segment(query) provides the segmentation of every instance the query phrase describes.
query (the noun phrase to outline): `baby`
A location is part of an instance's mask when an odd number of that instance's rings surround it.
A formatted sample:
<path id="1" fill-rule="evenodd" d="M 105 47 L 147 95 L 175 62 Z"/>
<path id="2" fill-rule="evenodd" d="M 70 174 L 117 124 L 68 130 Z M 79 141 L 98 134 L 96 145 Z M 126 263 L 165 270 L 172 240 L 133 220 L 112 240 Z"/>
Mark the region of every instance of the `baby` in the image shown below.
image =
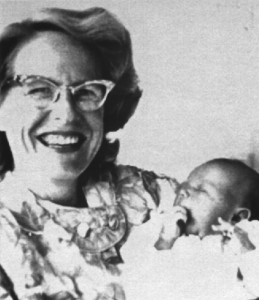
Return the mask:
<path id="1" fill-rule="evenodd" d="M 234 225 L 244 219 L 255 220 L 259 220 L 259 174 L 241 161 L 222 158 L 218 158 L 207 162 L 199 166 L 192 171 L 185 182 L 180 185 L 175 202 L 174 211 L 170 214 L 164 216 L 164 226 L 155 247 L 160 250 L 171 248 L 175 240 L 181 235 L 197 235 L 201 238 L 219 231 L 224 234 L 226 230 L 226 224 Z M 219 218 L 223 219 L 225 225 L 222 225 L 222 220 L 219 227 L 211 225 L 217 225 Z"/>
<path id="2" fill-rule="evenodd" d="M 259 274 L 259 211 L 259 175 L 253 170 L 240 161 L 227 159 L 215 159 L 203 164 L 192 171 L 186 181 L 180 185 L 173 209 L 169 211 L 161 207 L 153 214 L 151 219 L 140 227 L 132 236 L 128 246 L 122 249 L 122 256 L 125 262 L 123 280 L 128 300 L 139 300 L 146 299 L 155 300 L 159 299 L 196 300 L 205 299 L 216 300 L 220 299 L 229 300 L 244 300 L 259 299 L 259 286 L 258 282 Z"/>

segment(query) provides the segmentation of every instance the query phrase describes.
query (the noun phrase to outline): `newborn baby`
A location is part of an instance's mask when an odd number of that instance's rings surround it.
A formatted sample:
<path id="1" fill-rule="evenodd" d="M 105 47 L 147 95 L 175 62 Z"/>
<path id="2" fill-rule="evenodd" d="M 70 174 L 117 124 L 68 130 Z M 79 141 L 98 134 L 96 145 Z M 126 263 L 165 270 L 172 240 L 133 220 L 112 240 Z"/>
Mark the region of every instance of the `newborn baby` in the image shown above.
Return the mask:
<path id="1" fill-rule="evenodd" d="M 160 250 L 171 248 L 175 240 L 182 234 L 188 235 L 192 234 L 197 235 L 201 238 L 215 233 L 216 228 L 211 226 L 218 224 L 219 217 L 230 224 L 234 225 L 244 219 L 255 220 L 259 220 L 259 174 L 241 161 L 222 158 L 209 161 L 199 166 L 192 171 L 185 182 L 180 185 L 175 201 L 175 205 L 172 214 L 165 214 L 164 219 L 164 225 L 159 238 L 156 244 L 156 248 Z"/>
<path id="2" fill-rule="evenodd" d="M 253 170 L 240 161 L 227 159 L 215 159 L 203 164 L 192 171 L 185 182 L 180 185 L 177 194 L 173 208 L 167 209 L 159 208 L 150 222 L 146 222 L 140 229 L 134 232 L 127 247 L 122 248 L 122 255 L 125 262 L 123 281 L 129 300 L 158 299 L 196 300 L 205 299 L 216 300 L 220 299 L 229 300 L 248 300 L 259 298 L 259 287 L 258 283 L 259 273 L 259 221 L 259 175 Z"/>

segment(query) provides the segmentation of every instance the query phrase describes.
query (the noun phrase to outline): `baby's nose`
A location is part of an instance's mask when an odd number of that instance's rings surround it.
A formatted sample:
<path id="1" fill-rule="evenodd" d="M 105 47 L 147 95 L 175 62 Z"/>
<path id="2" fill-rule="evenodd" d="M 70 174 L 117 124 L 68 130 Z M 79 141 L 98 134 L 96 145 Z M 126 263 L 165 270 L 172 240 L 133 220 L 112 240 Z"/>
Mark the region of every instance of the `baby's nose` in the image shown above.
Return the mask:
<path id="1" fill-rule="evenodd" d="M 179 193 L 179 194 L 181 198 L 181 199 L 185 199 L 189 197 L 190 193 L 189 195 L 189 192 L 187 188 L 182 188 Z"/>
<path id="2" fill-rule="evenodd" d="M 181 205 L 183 201 L 189 197 L 190 195 L 188 189 L 186 187 L 182 186 L 178 192 L 175 202 L 175 205 Z"/>

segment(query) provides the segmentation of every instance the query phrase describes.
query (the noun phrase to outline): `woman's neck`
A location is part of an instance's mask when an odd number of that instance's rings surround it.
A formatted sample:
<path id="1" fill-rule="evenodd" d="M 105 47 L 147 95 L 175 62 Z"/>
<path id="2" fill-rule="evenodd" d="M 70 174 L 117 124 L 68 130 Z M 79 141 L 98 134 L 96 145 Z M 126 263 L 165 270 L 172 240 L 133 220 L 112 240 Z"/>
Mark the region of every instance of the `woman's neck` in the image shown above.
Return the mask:
<path id="1" fill-rule="evenodd" d="M 77 180 L 59 179 L 51 179 L 46 176 L 42 176 L 39 174 L 25 174 L 21 174 L 13 171 L 14 178 L 18 180 L 24 184 L 24 186 L 38 197 L 43 200 L 47 200 L 62 205 L 71 206 L 75 206 L 77 203 L 77 194 L 78 196 L 77 189 L 78 185 Z"/>

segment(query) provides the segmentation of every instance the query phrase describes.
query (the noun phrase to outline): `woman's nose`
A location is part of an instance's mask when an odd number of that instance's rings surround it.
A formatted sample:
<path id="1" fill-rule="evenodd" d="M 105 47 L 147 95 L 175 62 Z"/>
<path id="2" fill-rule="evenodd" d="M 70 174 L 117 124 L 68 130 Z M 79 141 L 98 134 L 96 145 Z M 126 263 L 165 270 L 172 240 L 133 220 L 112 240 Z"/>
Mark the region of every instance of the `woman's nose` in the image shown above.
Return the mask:
<path id="1" fill-rule="evenodd" d="M 62 120 L 66 123 L 72 122 L 73 121 L 78 118 L 78 111 L 77 111 L 75 103 L 73 101 L 73 97 L 71 91 L 68 89 L 61 89 L 57 97 L 57 100 L 53 103 L 52 108 L 52 116 L 57 120 Z"/>

